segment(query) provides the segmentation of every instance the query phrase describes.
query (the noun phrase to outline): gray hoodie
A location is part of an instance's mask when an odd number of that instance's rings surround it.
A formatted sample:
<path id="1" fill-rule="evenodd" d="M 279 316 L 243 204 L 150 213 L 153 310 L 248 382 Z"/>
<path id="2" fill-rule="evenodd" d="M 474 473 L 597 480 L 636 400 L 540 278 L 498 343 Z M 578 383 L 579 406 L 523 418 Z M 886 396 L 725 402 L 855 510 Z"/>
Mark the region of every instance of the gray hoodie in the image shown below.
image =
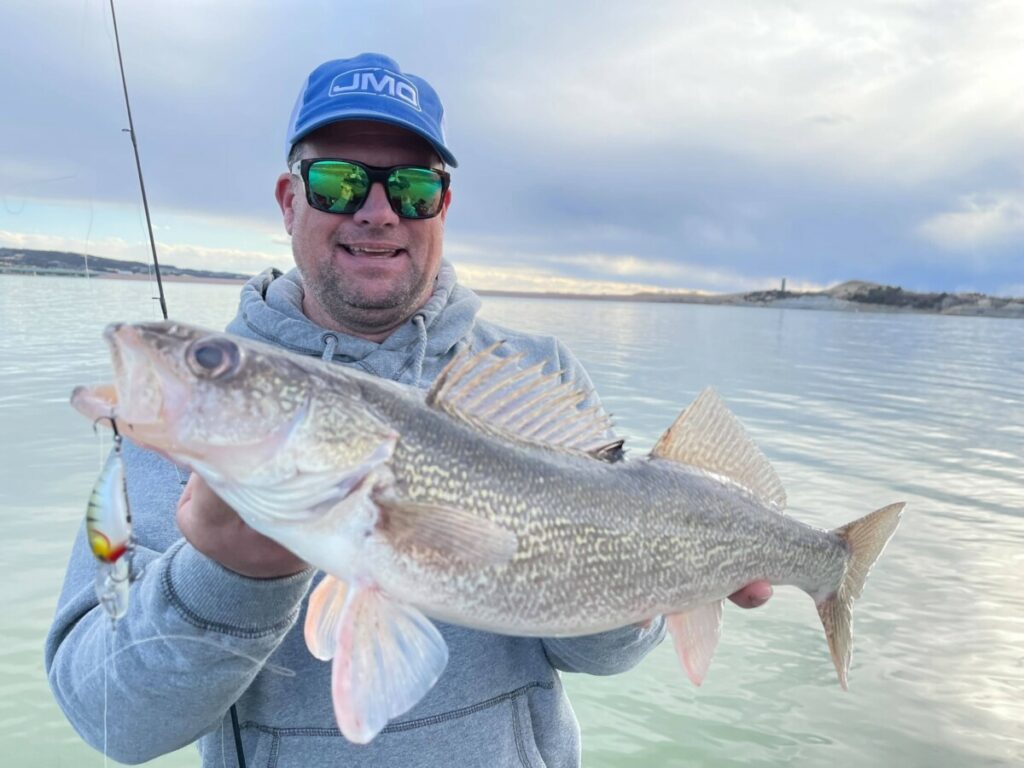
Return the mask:
<path id="1" fill-rule="evenodd" d="M 413 709 L 390 723 L 368 746 L 350 745 L 336 728 L 330 697 L 330 664 L 314 659 L 305 647 L 302 631 L 306 594 L 319 577 L 310 570 L 287 578 L 257 580 L 231 572 L 189 546 L 175 526 L 174 509 L 189 472 L 127 442 L 124 451 L 129 498 L 138 545 L 135 563 L 143 575 L 131 588 L 130 609 L 113 631 L 93 592 L 95 564 L 82 529 L 74 545 L 56 615 L 46 641 L 45 661 L 51 687 L 63 711 L 84 740 L 120 762 L 139 763 L 197 741 L 204 767 L 237 765 L 228 710 L 236 702 L 248 767 L 311 768 L 318 766 L 574 766 L 580 763 L 579 728 L 556 670 L 610 675 L 631 668 L 661 640 L 664 630 L 660 619 L 647 630 L 630 627 L 587 637 L 552 639 L 510 637 L 437 623 L 449 647 L 449 663 L 437 684 Z M 303 289 L 298 274 L 269 270 L 248 281 L 242 292 L 239 312 L 227 330 L 424 388 L 465 344 L 475 351 L 504 338 L 507 353 L 525 352 L 525 364 L 544 361 L 546 370 L 564 370 L 564 378 L 589 390 L 589 378 L 574 357 L 555 338 L 524 335 L 477 319 L 479 297 L 457 283 L 452 267 L 444 262 L 430 301 L 381 344 L 316 327 L 301 312 Z"/>

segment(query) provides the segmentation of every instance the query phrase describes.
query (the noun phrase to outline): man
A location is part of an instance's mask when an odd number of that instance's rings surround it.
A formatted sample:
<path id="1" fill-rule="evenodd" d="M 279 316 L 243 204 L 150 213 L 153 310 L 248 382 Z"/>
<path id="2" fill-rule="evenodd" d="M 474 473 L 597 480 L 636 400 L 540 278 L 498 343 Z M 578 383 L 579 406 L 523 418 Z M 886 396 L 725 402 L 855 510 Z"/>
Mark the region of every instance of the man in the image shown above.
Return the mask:
<path id="1" fill-rule="evenodd" d="M 578 765 L 580 758 L 579 729 L 555 669 L 609 675 L 632 667 L 663 638 L 662 619 L 589 637 L 550 639 L 507 637 L 438 623 L 449 648 L 449 662 L 439 682 L 413 709 L 396 719 L 367 746 L 350 745 L 336 729 L 330 698 L 330 666 L 307 653 L 299 621 L 315 573 L 289 551 L 251 529 L 201 481 L 159 457 L 127 444 L 124 452 L 142 576 L 132 587 L 131 606 L 114 636 L 92 590 L 94 565 L 83 536 L 77 540 L 45 654 L 51 686 L 70 720 L 88 742 L 124 762 L 140 762 L 198 740 L 204 767 L 235 760 L 228 709 L 237 704 L 245 760 L 257 766 L 378 765 Z M 590 383 L 581 366 L 558 341 L 498 328 L 475 317 L 480 303 L 442 259 L 443 226 L 452 197 L 445 166 L 457 166 L 442 131 L 442 106 L 432 87 L 381 55 L 367 54 L 317 67 L 304 84 L 290 122 L 288 169 L 277 181 L 276 192 L 298 269 L 284 275 L 270 269 L 243 288 L 240 311 L 228 330 L 423 388 L 461 348 L 481 349 L 502 338 L 508 352 L 522 352 L 527 365 L 539 361 L 585 389 Z M 769 585 L 757 583 L 733 597 L 749 606 L 767 599 Z"/>

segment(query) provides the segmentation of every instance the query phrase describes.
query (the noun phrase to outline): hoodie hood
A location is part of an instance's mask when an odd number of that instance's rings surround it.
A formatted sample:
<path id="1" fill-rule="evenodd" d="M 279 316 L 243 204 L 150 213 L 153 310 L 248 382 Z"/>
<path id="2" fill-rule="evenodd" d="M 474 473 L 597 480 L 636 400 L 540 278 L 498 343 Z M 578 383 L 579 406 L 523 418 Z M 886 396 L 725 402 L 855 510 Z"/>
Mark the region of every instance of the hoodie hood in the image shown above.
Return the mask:
<path id="1" fill-rule="evenodd" d="M 302 313 L 303 288 L 301 276 L 296 268 L 284 274 L 275 269 L 268 269 L 249 280 L 242 289 L 238 314 L 227 328 L 228 332 L 281 346 L 292 351 L 354 366 L 374 375 L 417 386 L 427 386 L 455 352 L 462 346 L 473 329 L 481 301 L 473 292 L 458 283 L 454 269 L 450 263 L 443 261 L 431 296 L 425 305 L 380 343 L 320 327 L 312 322 Z"/>

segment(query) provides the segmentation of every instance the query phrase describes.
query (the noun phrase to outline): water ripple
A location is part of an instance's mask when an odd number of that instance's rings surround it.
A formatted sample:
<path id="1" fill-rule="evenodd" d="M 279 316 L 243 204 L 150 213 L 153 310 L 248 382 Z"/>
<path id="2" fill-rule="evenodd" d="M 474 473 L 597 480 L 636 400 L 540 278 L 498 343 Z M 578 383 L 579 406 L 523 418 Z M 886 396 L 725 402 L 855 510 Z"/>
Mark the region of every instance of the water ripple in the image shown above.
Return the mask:
<path id="1" fill-rule="evenodd" d="M 583 360 L 635 456 L 642 455 L 698 392 L 710 385 L 719 391 L 775 465 L 788 491 L 791 515 L 829 529 L 898 498 L 910 502 L 901 529 L 874 570 L 857 609 L 857 640 L 848 695 L 840 692 L 812 602 L 794 589 L 780 589 L 767 607 L 749 613 L 728 605 L 722 641 L 704 687 L 692 688 L 667 643 L 630 673 L 610 678 L 564 676 L 583 729 L 585 766 L 706 766 L 1017 765 L 1024 761 L 1020 724 L 1024 719 L 1024 601 L 1018 585 L 1024 569 L 1024 395 L 1024 322 L 903 315 L 872 315 L 610 302 L 487 299 L 483 315 L 503 325 L 559 337 Z M 151 287 L 143 283 L 0 277 L 0 418 L 7 440 L 0 444 L 0 462 L 14 470 L 1 490 L 0 536 L 10 596 L 0 630 L 0 733 L 10 765 L 88 764 L 97 759 L 70 729 L 50 697 L 41 666 L 41 644 L 55 604 L 68 551 L 105 446 L 65 403 L 72 386 L 107 377 L 101 330 L 111 320 L 156 319 Z M 169 285 L 168 305 L 209 327 L 222 327 L 235 311 L 236 287 Z M 157 762 L 168 767 L 193 765 L 196 756 L 189 750 Z"/>

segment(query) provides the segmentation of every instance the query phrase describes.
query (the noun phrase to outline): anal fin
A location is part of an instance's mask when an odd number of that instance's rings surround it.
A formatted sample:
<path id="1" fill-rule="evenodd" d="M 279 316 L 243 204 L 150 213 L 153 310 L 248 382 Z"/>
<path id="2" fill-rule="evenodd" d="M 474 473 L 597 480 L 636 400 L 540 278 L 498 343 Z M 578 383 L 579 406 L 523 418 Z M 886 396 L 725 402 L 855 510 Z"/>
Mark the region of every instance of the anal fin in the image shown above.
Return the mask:
<path id="1" fill-rule="evenodd" d="M 707 673 L 721 634 L 723 601 L 716 601 L 683 613 L 666 616 L 666 624 L 672 636 L 676 654 L 691 681 L 699 687 Z"/>

